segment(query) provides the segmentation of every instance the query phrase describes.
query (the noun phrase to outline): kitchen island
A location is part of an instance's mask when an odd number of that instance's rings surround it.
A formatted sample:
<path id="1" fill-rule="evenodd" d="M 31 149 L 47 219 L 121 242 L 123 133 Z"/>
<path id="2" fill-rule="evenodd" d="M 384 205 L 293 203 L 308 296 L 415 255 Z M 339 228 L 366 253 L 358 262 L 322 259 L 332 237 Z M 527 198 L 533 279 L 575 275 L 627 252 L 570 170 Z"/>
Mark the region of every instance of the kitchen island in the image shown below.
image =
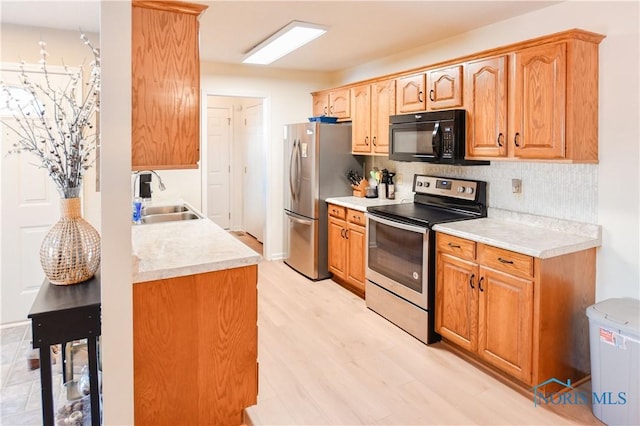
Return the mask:
<path id="1" fill-rule="evenodd" d="M 136 424 L 242 424 L 243 409 L 257 402 L 257 264 L 262 257 L 208 219 L 195 219 L 133 226 L 132 235 L 134 260 L 133 277 L 134 363 L 134 418 Z"/>

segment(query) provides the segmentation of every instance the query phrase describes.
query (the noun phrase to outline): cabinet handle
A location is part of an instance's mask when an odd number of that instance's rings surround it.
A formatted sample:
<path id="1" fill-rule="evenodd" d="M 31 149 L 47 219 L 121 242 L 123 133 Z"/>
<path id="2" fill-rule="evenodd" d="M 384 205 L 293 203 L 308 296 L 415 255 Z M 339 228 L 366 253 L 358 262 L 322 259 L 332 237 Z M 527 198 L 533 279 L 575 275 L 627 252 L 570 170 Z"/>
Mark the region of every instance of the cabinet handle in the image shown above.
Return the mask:
<path id="1" fill-rule="evenodd" d="M 519 137 L 520 137 L 520 133 L 516 132 L 514 138 L 514 143 L 516 147 L 520 147 L 520 145 L 518 141 Z"/>
<path id="2" fill-rule="evenodd" d="M 514 261 L 505 259 L 501 257 L 498 257 L 498 261 L 504 264 L 514 264 Z"/>
<path id="3" fill-rule="evenodd" d="M 333 106 L 332 104 L 329 108 L 329 111 L 332 115 L 333 113 Z"/>
<path id="4" fill-rule="evenodd" d="M 374 146 L 377 146 L 376 141 L 376 137 L 375 135 L 372 139 L 372 142 Z"/>
<path id="5" fill-rule="evenodd" d="M 327 115 L 328 111 L 328 107 L 326 106 L 324 106 L 323 111 L 325 116 Z"/>
<path id="6" fill-rule="evenodd" d="M 433 96 L 434 95 L 434 91 L 432 88 L 429 93 L 429 97 L 430 101 L 434 102 L 435 100 Z"/>
<path id="7" fill-rule="evenodd" d="M 449 247 L 454 248 L 461 248 L 461 246 L 456 244 L 454 244 L 450 242 L 448 244 Z"/>
<path id="8" fill-rule="evenodd" d="M 349 231 L 347 228 L 345 231 L 345 239 L 347 239 L 348 241 L 349 237 Z"/>
<path id="9" fill-rule="evenodd" d="M 418 95 L 418 99 L 421 104 L 423 101 L 422 97 L 423 93 L 421 90 Z"/>
<path id="10" fill-rule="evenodd" d="M 344 238 L 345 238 L 345 229 L 341 229 L 341 237 Z"/>
<path id="11" fill-rule="evenodd" d="M 469 286 L 470 284 L 471 289 L 475 289 L 475 286 L 473 285 L 473 281 L 475 277 L 475 274 L 471 274 L 469 281 Z"/>
<path id="12" fill-rule="evenodd" d="M 364 142 L 366 146 L 367 145 L 368 146 L 369 145 L 368 140 L 368 136 L 365 136 Z"/>
<path id="13" fill-rule="evenodd" d="M 503 133 L 499 133 L 497 140 L 497 143 L 499 147 L 502 147 L 503 145 L 504 136 Z"/>
<path id="14" fill-rule="evenodd" d="M 478 282 L 478 287 L 481 292 L 485 291 L 484 290 L 482 287 L 482 281 L 484 280 L 484 276 L 483 278 L 482 276 Z"/>

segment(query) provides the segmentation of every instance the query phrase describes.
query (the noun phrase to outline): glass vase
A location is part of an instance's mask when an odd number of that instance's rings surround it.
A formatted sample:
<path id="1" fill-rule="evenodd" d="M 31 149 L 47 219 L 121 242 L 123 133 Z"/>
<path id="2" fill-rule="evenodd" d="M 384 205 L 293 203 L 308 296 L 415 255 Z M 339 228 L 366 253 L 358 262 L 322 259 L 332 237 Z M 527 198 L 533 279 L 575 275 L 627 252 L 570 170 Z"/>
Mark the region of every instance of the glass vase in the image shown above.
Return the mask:
<path id="1" fill-rule="evenodd" d="M 40 250 L 40 259 L 42 267 L 47 278 L 52 284 L 61 285 L 75 284 L 86 281 L 95 275 L 100 263 L 100 236 L 93 226 L 81 217 L 81 202 L 78 191 L 61 191 L 61 218 L 49 231 L 44 238 Z M 69 195 L 76 196 L 69 198 L 65 197 Z"/>

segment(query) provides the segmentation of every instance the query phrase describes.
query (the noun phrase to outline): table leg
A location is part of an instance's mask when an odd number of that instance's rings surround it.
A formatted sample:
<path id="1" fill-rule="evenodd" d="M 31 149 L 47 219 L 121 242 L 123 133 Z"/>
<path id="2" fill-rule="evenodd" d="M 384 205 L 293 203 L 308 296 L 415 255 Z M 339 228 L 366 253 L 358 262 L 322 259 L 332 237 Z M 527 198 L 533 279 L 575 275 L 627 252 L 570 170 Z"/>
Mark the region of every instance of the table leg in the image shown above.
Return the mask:
<path id="1" fill-rule="evenodd" d="M 88 350 L 89 374 L 90 386 L 91 414 L 92 426 L 101 426 L 100 409 L 100 400 L 98 376 L 97 355 L 97 336 L 87 338 Z"/>
<path id="2" fill-rule="evenodd" d="M 43 421 L 43 425 L 48 426 L 54 426 L 54 411 L 53 398 L 52 379 L 51 356 L 51 350 L 50 346 L 46 345 L 39 348 L 40 354 L 40 368 L 41 390 Z"/>

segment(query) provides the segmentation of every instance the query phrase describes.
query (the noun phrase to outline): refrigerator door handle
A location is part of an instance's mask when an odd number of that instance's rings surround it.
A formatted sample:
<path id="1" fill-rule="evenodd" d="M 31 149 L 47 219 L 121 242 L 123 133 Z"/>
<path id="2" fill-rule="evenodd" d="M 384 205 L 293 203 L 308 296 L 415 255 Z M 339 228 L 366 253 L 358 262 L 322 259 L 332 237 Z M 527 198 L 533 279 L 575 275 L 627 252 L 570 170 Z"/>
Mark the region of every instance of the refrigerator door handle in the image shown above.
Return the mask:
<path id="1" fill-rule="evenodd" d="M 302 177 L 301 179 L 302 169 L 302 158 L 301 141 L 299 138 L 297 146 L 296 167 L 296 198 L 300 196 Z"/>
<path id="2" fill-rule="evenodd" d="M 309 226 L 313 224 L 315 222 L 312 220 L 308 219 L 304 219 L 294 216 L 290 213 L 289 212 L 285 212 L 286 215 L 288 219 L 292 221 L 300 224 Z"/>
<path id="3" fill-rule="evenodd" d="M 294 164 L 293 159 L 294 161 L 294 155 L 296 151 L 296 141 L 294 138 L 293 147 L 291 151 L 289 166 L 289 183 L 292 200 L 295 200 L 296 198 L 293 180 L 293 168 Z"/>

